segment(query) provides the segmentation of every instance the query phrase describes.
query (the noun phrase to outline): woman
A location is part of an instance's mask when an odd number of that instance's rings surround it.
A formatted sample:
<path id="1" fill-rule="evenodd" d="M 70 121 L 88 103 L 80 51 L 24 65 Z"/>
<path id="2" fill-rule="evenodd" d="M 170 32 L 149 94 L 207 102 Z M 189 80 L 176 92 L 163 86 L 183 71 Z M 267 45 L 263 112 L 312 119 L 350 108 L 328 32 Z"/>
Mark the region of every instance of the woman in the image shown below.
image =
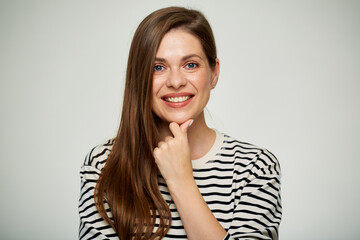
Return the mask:
<path id="1" fill-rule="evenodd" d="M 79 239 L 86 239 L 219 239 L 277 239 L 281 215 L 280 190 L 280 168 L 277 160 L 269 151 L 241 142 L 210 128 L 206 124 L 203 111 L 208 101 L 211 91 L 217 84 L 219 73 L 219 61 L 216 55 L 216 46 L 210 25 L 200 12 L 177 7 L 171 7 L 158 10 L 152 13 L 143 20 L 135 33 L 129 54 L 123 107 L 121 121 L 117 136 L 103 145 L 95 147 L 87 156 L 81 171 L 82 184 L 79 205 L 80 222 Z"/>

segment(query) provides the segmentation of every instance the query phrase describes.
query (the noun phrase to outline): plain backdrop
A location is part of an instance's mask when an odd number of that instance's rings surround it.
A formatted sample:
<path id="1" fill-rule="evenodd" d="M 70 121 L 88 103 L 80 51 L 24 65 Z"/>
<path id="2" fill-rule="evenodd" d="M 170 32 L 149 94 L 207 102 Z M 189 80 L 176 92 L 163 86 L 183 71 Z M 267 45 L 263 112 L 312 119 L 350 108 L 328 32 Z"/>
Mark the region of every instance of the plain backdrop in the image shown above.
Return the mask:
<path id="1" fill-rule="evenodd" d="M 145 16 L 156 9 L 172 5 L 186 6 L 203 11 L 212 26 L 217 41 L 221 70 L 218 86 L 213 91 L 206 111 L 209 125 L 238 139 L 268 148 L 279 158 L 282 170 L 282 192 L 283 218 L 280 228 L 280 238 L 293 240 L 314 239 L 360 239 L 360 161 L 358 153 L 360 142 L 360 1 L 327 1 L 309 0 L 287 1 L 276 0 L 176 1 L 118 1 L 112 0 L 54 1 L 10 0 L 0 2 L 0 201 L 0 239 L 8 240 L 77 239 L 78 221 L 77 205 L 80 184 L 79 171 L 86 154 L 94 146 L 114 136 L 119 123 L 128 51 L 135 28 Z"/>

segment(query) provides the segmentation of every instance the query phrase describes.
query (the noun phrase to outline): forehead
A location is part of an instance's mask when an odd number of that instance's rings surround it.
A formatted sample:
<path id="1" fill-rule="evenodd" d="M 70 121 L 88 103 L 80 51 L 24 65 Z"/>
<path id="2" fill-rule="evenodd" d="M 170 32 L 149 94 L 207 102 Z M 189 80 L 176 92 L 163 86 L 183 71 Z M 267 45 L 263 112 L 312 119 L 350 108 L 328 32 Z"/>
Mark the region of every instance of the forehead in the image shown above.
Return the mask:
<path id="1" fill-rule="evenodd" d="M 202 46 L 198 38 L 193 35 L 182 29 L 173 29 L 166 33 L 161 41 L 155 57 L 160 57 L 164 58 L 169 57 L 176 55 L 182 55 L 195 54 L 205 56 Z"/>

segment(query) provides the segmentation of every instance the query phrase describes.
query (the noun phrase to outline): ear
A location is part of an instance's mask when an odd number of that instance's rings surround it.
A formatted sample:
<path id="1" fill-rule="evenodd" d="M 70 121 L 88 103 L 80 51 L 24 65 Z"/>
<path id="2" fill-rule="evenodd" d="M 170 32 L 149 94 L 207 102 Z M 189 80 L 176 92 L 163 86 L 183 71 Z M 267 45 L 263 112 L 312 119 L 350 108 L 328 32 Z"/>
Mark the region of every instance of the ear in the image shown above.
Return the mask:
<path id="1" fill-rule="evenodd" d="M 212 70 L 211 87 L 211 89 L 214 89 L 217 84 L 219 76 L 220 70 L 220 63 L 218 58 L 215 59 L 216 63 Z"/>

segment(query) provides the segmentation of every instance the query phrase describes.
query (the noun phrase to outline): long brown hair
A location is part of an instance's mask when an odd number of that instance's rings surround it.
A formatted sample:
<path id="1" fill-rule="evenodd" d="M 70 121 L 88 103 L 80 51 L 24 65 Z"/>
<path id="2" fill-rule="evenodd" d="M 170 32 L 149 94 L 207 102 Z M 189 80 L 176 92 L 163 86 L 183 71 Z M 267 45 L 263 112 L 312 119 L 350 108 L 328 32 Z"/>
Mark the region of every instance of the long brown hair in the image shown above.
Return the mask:
<path id="1" fill-rule="evenodd" d="M 157 117 L 152 111 L 152 104 L 151 100 L 153 69 L 156 52 L 164 35 L 174 28 L 180 28 L 192 34 L 199 39 L 211 67 L 215 67 L 216 59 L 216 46 L 211 28 L 205 17 L 199 11 L 178 7 L 170 7 L 155 11 L 146 17 L 140 24 L 135 32 L 129 53 L 122 113 L 119 129 L 112 149 L 105 166 L 101 173 L 95 189 L 95 203 L 100 214 L 112 227 L 116 232 L 121 240 L 138 239 L 153 239 L 157 237 L 161 238 L 165 236 L 171 226 L 171 213 L 168 205 L 160 193 L 158 186 L 158 176 L 159 172 L 152 153 L 158 142 Z M 108 215 L 105 208 L 104 203 L 108 203 L 111 210 L 112 220 Z M 153 234 L 157 214 L 160 220 L 157 230 Z"/>

